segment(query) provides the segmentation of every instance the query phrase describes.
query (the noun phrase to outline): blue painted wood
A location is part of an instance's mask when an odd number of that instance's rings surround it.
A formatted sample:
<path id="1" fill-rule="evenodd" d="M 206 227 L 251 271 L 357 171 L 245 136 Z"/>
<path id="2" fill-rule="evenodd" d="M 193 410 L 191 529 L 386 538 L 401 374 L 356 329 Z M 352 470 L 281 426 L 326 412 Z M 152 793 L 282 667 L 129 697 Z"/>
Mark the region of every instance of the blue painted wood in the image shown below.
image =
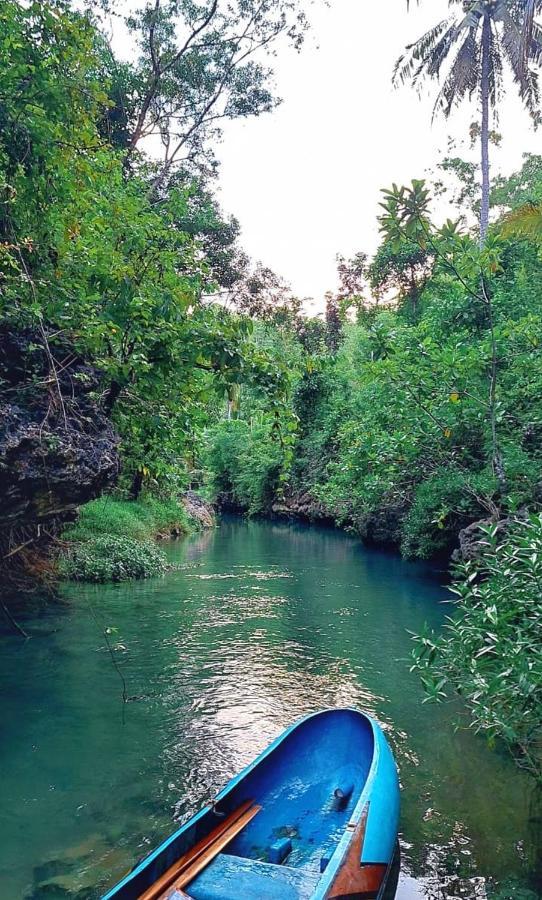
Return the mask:
<path id="1" fill-rule="evenodd" d="M 216 799 L 214 807 L 227 816 L 250 798 L 262 806 L 262 810 L 190 886 L 187 892 L 198 900 L 229 900 L 230 896 L 220 885 L 225 866 L 229 874 L 237 865 L 239 878 L 257 880 L 258 888 L 238 890 L 237 897 L 325 900 L 352 841 L 352 825 L 359 823 L 368 802 L 369 810 L 361 863 L 389 864 L 393 857 L 398 828 L 399 792 L 395 763 L 381 729 L 372 718 L 354 709 L 324 710 L 307 716 L 289 728 L 222 790 Z M 155 850 L 105 896 L 102 900 L 135 900 L 177 859 L 216 826 L 219 821 L 212 807 L 206 807 Z M 284 865 L 271 865 L 274 844 L 286 837 L 293 845 Z M 349 788 L 344 803 L 338 805 L 335 790 Z M 269 894 L 261 893 L 262 885 L 267 878 Z M 201 896 L 194 894 L 200 887 L 203 892 Z M 283 893 L 273 893 L 277 885 Z"/>
<path id="2" fill-rule="evenodd" d="M 293 849 L 290 838 L 281 838 L 271 845 L 268 852 L 268 859 L 270 863 L 277 864 L 282 864 Z"/>
<path id="3" fill-rule="evenodd" d="M 309 900 L 320 878 L 319 872 L 313 872 L 284 865 L 278 865 L 225 854 L 220 855 L 185 889 L 194 900 L 251 900 Z"/>

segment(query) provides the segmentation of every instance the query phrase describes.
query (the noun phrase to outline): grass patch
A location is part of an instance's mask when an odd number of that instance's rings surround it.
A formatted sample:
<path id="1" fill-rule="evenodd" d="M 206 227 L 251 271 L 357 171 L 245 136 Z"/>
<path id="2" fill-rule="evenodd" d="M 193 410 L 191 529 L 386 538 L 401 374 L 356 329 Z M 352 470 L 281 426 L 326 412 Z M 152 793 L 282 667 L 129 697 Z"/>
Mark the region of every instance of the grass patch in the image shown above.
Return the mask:
<path id="1" fill-rule="evenodd" d="M 100 535 L 116 535 L 140 541 L 171 533 L 186 533 L 190 530 L 187 516 L 183 506 L 174 500 L 160 500 L 149 498 L 142 501 L 124 501 L 106 497 L 89 502 L 80 509 L 78 520 L 64 532 L 63 537 L 70 541 L 85 541 L 93 539 Z"/>
<path id="2" fill-rule="evenodd" d="M 187 533 L 190 529 L 188 518 L 184 508 L 175 500 L 162 500 L 147 498 L 141 501 L 126 501 L 105 497 L 90 502 L 80 509 L 78 520 L 64 532 L 62 537 L 72 544 L 59 560 L 59 571 L 62 577 L 72 580 L 91 582 L 121 581 L 156 576 L 168 569 L 167 558 L 161 549 L 153 543 L 152 539 L 161 535 Z"/>

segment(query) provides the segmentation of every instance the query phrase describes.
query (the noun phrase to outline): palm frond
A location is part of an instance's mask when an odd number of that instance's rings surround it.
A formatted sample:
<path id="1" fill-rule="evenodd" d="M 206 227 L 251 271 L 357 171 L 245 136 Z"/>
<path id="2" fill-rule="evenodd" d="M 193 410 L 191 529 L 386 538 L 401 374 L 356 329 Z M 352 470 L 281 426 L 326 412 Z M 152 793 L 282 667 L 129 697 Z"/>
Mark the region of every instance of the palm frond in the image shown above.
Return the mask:
<path id="1" fill-rule="evenodd" d="M 542 26 L 535 21 L 533 24 L 531 31 L 531 38 L 529 48 L 529 57 L 533 64 L 539 67 L 542 66 Z"/>
<path id="2" fill-rule="evenodd" d="M 495 5 L 494 20 L 501 24 L 501 42 L 508 60 L 513 70 L 516 80 L 521 81 L 521 77 L 523 53 L 521 25 L 516 21 L 511 12 L 510 0 L 497 0 Z"/>
<path id="3" fill-rule="evenodd" d="M 481 67 L 482 23 L 490 19 L 490 47 L 489 96 L 495 112 L 503 87 L 503 70 L 505 62 L 510 66 L 523 103 L 537 124 L 540 117 L 539 108 L 540 96 L 538 75 L 534 67 L 542 67 L 542 26 L 536 21 L 536 14 L 542 11 L 542 0 L 449 0 L 449 7 L 460 7 L 456 14 L 449 16 L 427 32 L 416 42 L 408 46 L 396 64 L 393 79 L 395 86 L 409 81 L 418 86 L 423 76 L 440 81 L 444 69 L 449 66 L 436 100 L 434 111 L 448 116 L 455 105 L 466 97 L 471 98 L 481 85 L 482 75 Z"/>
<path id="4" fill-rule="evenodd" d="M 480 65 L 478 47 L 476 40 L 476 29 L 471 28 L 460 46 L 446 78 L 437 97 L 433 115 L 440 111 L 445 117 L 449 116 L 454 106 L 467 96 L 471 97 L 478 87 L 480 76 Z"/>
<path id="5" fill-rule="evenodd" d="M 496 5 L 496 16 L 502 26 L 501 43 L 504 54 L 510 66 L 522 100 L 533 120 L 537 123 L 539 116 L 539 106 L 540 102 L 538 73 L 529 65 L 529 58 L 524 55 L 523 34 L 522 25 L 517 23 L 511 13 L 506 0 L 500 0 Z M 542 62 L 542 45 L 537 45 L 532 37 L 530 57 L 533 58 L 535 50 L 540 52 L 540 58 Z M 535 25 L 534 18 L 531 24 L 531 33 Z M 522 5 L 526 2 L 530 4 L 530 0 L 523 0 Z"/>
<path id="6" fill-rule="evenodd" d="M 524 237 L 538 242 L 542 241 L 542 204 L 528 203 L 512 211 L 503 218 L 501 226 L 501 232 L 504 237 Z"/>
<path id="7" fill-rule="evenodd" d="M 426 66 L 426 70 L 429 77 L 434 78 L 439 78 L 442 67 L 448 58 L 453 47 L 462 35 L 455 25 L 449 29 L 435 47 L 431 56 L 427 61 Z"/>
<path id="8" fill-rule="evenodd" d="M 522 65 L 525 70 L 528 68 L 530 52 L 530 47 L 533 35 L 533 30 L 535 23 L 535 15 L 538 9 L 542 5 L 536 0 L 523 0 L 523 19 L 521 33 L 521 52 L 522 50 L 521 61 Z"/>
<path id="9" fill-rule="evenodd" d="M 412 74 L 419 66 L 421 61 L 423 63 L 429 58 L 442 35 L 450 27 L 450 19 L 448 18 L 441 21 L 435 26 L 423 35 L 419 40 L 405 48 L 405 52 L 397 61 L 395 65 L 392 80 L 394 85 L 403 84 L 412 78 Z"/>

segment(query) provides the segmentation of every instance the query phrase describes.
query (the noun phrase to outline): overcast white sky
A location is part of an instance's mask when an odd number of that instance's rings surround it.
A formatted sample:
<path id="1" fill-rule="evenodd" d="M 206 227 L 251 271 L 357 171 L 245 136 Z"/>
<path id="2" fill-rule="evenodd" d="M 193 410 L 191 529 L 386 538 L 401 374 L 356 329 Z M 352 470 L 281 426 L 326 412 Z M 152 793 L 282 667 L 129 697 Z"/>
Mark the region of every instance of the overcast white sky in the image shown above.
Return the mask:
<path id="1" fill-rule="evenodd" d="M 423 0 L 419 8 L 413 2 L 407 15 L 406 0 L 330 0 L 329 8 L 318 7 L 312 14 L 313 29 L 301 54 L 282 50 L 276 62 L 278 91 L 284 102 L 275 113 L 260 118 L 228 125 L 219 154 L 222 163 L 219 196 L 224 209 L 240 218 L 244 249 L 283 276 L 299 296 L 316 298 L 316 308 L 321 309 L 325 291 L 336 286 L 335 253 L 373 252 L 378 244 L 377 214 L 380 188 L 394 181 L 402 183 L 425 175 L 446 150 L 448 134 L 463 139 L 476 111 L 454 115 L 447 123 L 431 123 L 433 89 L 422 99 L 411 89 L 392 90 L 390 81 L 394 62 L 405 46 L 448 12 L 448 0 Z M 515 95 L 510 93 L 501 115 L 502 149 L 494 152 L 499 170 L 512 171 L 521 164 L 522 152 L 541 152 L 542 131 L 535 134 Z"/>

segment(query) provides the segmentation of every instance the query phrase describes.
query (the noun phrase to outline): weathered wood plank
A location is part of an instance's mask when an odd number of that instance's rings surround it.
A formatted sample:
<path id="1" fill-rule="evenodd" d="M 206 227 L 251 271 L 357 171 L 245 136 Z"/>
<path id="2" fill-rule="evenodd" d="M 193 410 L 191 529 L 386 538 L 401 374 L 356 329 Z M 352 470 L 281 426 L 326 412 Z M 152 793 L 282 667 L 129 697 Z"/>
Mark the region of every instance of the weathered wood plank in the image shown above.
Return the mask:
<path id="1" fill-rule="evenodd" d="M 261 810 L 261 806 L 253 805 L 203 852 L 199 854 L 192 864 L 188 866 L 169 888 L 160 896 L 158 900 L 173 900 L 175 892 L 181 891 L 212 861 L 255 816 Z"/>
<path id="2" fill-rule="evenodd" d="M 242 804 L 229 816 L 217 825 L 208 835 L 203 838 L 177 860 L 148 888 L 140 895 L 139 900 L 157 900 L 176 878 L 216 841 L 236 823 L 247 811 L 253 807 L 253 801 L 249 800 Z"/>

